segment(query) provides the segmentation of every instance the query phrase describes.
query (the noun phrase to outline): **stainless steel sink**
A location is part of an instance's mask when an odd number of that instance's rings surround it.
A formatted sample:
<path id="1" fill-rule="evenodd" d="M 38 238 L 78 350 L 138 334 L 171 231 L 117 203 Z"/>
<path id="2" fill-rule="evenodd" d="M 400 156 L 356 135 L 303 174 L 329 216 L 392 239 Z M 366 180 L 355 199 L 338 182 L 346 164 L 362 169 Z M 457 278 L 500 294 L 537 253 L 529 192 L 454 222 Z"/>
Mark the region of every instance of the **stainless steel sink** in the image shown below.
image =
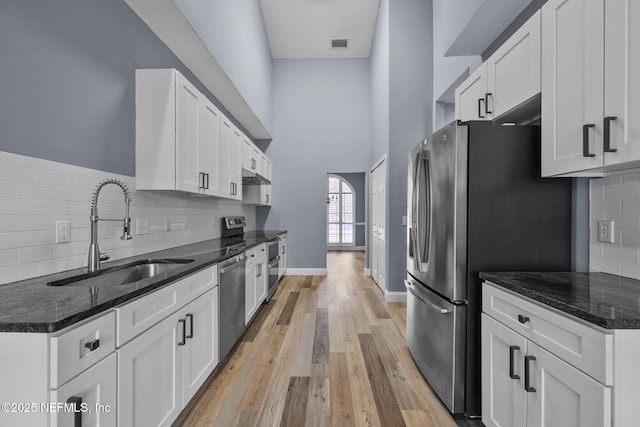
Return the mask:
<path id="1" fill-rule="evenodd" d="M 132 283 L 159 275 L 194 261 L 193 259 L 149 259 L 136 261 L 128 264 L 109 268 L 95 272 L 83 274 L 51 282 L 46 285 L 50 286 L 72 286 L 95 287 L 112 287 Z"/>

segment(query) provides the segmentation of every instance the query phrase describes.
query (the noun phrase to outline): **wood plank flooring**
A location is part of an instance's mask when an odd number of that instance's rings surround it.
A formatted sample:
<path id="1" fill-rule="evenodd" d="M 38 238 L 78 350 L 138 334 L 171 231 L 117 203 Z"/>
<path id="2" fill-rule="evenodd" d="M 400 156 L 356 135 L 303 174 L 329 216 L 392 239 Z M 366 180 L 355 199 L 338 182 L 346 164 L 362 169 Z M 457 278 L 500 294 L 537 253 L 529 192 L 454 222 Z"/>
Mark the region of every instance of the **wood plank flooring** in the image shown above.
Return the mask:
<path id="1" fill-rule="evenodd" d="M 174 425 L 187 427 L 198 426 L 396 426 L 445 427 L 457 424 L 430 389 L 417 369 L 406 347 L 405 334 L 405 304 L 386 302 L 378 286 L 369 278 L 363 275 L 363 252 L 328 252 L 328 276 L 287 276 L 282 280 L 274 297 L 255 317 L 247 332 Z"/>

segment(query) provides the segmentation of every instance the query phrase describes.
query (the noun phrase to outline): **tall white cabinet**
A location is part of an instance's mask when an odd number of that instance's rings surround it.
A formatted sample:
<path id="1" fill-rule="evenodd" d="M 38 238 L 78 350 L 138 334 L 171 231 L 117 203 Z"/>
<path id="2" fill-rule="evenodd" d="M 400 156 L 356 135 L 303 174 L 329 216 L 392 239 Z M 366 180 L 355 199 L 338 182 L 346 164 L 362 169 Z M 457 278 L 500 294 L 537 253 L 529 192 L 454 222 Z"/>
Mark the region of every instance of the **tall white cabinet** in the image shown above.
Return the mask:
<path id="1" fill-rule="evenodd" d="M 640 31 L 636 24 L 640 19 L 640 10 L 634 1 L 592 0 L 551 0 L 542 7 L 542 172 L 544 176 L 563 175 L 593 175 L 605 171 L 637 166 L 640 156 Z"/>

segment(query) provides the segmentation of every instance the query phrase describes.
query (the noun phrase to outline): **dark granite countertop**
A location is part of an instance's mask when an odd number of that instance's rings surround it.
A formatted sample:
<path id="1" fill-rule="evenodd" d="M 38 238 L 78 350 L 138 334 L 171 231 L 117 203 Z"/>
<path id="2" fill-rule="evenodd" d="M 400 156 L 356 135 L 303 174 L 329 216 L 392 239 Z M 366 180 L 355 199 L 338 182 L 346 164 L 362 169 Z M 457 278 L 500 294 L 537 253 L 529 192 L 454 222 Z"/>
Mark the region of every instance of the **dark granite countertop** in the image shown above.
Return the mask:
<path id="1" fill-rule="evenodd" d="M 243 239 L 214 239 L 136 256 L 102 264 L 102 270 L 144 259 L 188 258 L 194 261 L 153 277 L 129 284 L 106 287 L 66 286 L 46 286 L 50 282 L 60 280 L 88 272 L 86 268 L 77 269 L 7 284 L 0 285 L 0 332 L 54 332 L 164 286 L 181 278 L 224 260 L 286 232 L 281 230 L 247 232 Z"/>
<path id="2" fill-rule="evenodd" d="M 546 305 L 589 322 L 595 325 L 608 329 L 640 329 L 640 281 L 615 275 L 603 273 L 543 272 L 500 272 L 496 273 L 480 273 L 480 278 Z"/>

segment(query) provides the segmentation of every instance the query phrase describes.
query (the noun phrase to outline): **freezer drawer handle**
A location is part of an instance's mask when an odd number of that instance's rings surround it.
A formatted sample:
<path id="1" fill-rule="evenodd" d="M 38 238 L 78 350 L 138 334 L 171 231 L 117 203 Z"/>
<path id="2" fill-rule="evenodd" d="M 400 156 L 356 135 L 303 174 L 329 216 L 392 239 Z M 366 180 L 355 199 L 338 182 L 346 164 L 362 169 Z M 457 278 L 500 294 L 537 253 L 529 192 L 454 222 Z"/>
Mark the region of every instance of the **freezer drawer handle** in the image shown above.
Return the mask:
<path id="1" fill-rule="evenodd" d="M 511 379 L 520 379 L 520 376 L 514 373 L 514 367 L 515 353 L 516 351 L 520 351 L 520 347 L 518 346 L 510 346 L 509 350 L 510 354 L 509 361 L 509 375 Z"/>
<path id="2" fill-rule="evenodd" d="M 524 357 L 525 367 L 525 381 L 524 388 L 526 392 L 536 392 L 536 389 L 530 386 L 530 362 L 535 360 L 537 359 L 533 356 L 526 356 Z"/>
<path id="3" fill-rule="evenodd" d="M 412 282 L 405 280 L 405 285 L 408 290 L 418 299 L 434 308 L 440 312 L 440 314 L 446 314 L 452 312 L 452 310 L 445 309 L 440 307 L 432 302 L 429 301 L 425 299 L 416 293 L 415 288 Z"/>

